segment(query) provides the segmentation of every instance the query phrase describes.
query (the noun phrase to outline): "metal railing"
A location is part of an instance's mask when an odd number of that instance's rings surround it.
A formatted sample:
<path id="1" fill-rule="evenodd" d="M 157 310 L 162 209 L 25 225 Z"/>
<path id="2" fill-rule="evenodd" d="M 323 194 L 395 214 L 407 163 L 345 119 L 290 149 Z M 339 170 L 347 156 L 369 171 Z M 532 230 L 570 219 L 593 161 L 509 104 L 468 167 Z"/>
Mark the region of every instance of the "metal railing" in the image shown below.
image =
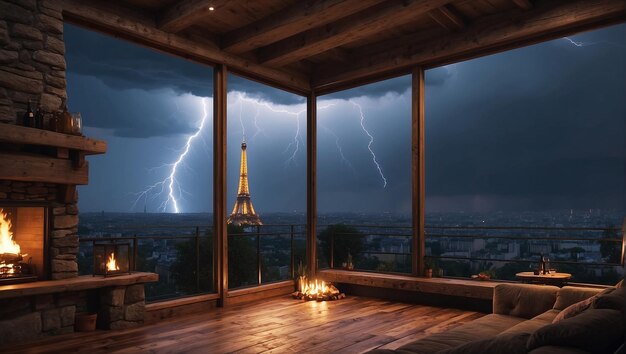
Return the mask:
<path id="1" fill-rule="evenodd" d="M 560 253 L 551 251 L 566 243 L 582 247 L 590 244 L 601 245 L 605 244 L 607 249 L 617 252 L 621 243 L 621 255 L 614 257 L 602 257 L 593 261 L 583 261 L 551 257 L 551 264 L 584 267 L 596 267 L 603 268 L 619 267 L 624 265 L 624 250 L 626 246 L 626 223 L 622 228 L 606 227 L 534 227 L 512 226 L 450 226 L 442 225 L 425 227 L 425 233 L 427 245 L 437 241 L 454 243 L 460 241 L 479 240 L 489 241 L 502 240 L 508 244 L 513 241 L 522 244 L 545 243 L 548 248 L 545 253 L 556 255 Z M 380 249 L 367 249 L 352 253 L 353 256 L 360 255 L 367 257 L 389 256 L 410 258 L 414 256 L 410 248 L 411 227 L 403 226 L 345 225 L 352 232 L 335 232 L 329 227 L 326 232 L 326 236 L 329 240 L 327 247 L 329 268 L 339 268 L 336 263 L 336 239 L 343 237 L 373 238 L 396 237 L 410 238 L 405 242 L 408 251 L 404 252 L 384 251 Z M 424 254 L 425 261 L 438 262 L 447 261 L 506 263 L 516 263 L 529 265 L 533 263 L 537 263 L 540 252 L 533 252 L 529 247 L 524 252 L 520 252 L 519 256 L 510 258 L 494 257 L 498 252 L 490 252 L 484 249 L 471 251 L 467 249 L 455 252 L 449 249 L 443 251 L 438 254 Z M 355 269 L 383 273 L 399 273 L 396 271 L 381 271 L 369 268 L 364 269 L 357 266 Z M 409 273 L 410 269 L 405 267 L 403 273 Z M 460 256 L 459 253 L 466 253 L 466 256 Z M 325 232 L 320 226 L 321 233 Z"/>
<path id="2" fill-rule="evenodd" d="M 155 301 L 205 293 L 210 293 L 214 291 L 213 280 L 217 278 L 212 260 L 213 256 L 211 226 L 166 226 L 145 225 L 141 226 L 130 226 L 107 229 L 102 237 L 84 236 L 78 237 L 81 248 L 80 256 L 86 252 L 80 271 L 84 274 L 92 274 L 93 270 L 89 266 L 93 256 L 89 254 L 89 246 L 95 243 L 111 243 L 128 242 L 132 244 L 130 264 L 131 271 L 147 271 L 159 273 L 163 275 L 168 271 L 161 271 L 156 263 L 154 269 L 140 269 L 139 261 L 146 261 L 139 254 L 140 247 L 147 242 L 174 242 L 176 246 L 186 242 L 191 242 L 193 246 L 193 259 L 177 259 L 170 262 L 169 266 L 177 262 L 192 263 L 195 291 L 179 291 L 169 292 L 162 289 L 169 289 L 165 285 L 170 284 L 177 288 L 179 284 L 169 276 L 161 276 L 158 283 L 151 283 L 146 285 L 147 297 L 149 301 Z M 263 239 L 278 238 L 288 238 L 289 244 L 288 249 L 282 249 L 278 251 L 289 252 L 288 279 L 292 279 L 295 274 L 297 242 L 305 235 L 306 226 L 298 224 L 278 225 L 273 225 L 246 227 L 242 233 L 229 233 L 229 238 L 236 237 L 253 237 L 254 241 L 256 284 L 232 284 L 231 289 L 265 284 L 286 279 L 272 279 L 264 281 L 263 268 L 272 265 L 269 261 L 264 262 L 264 250 Z M 207 240 L 211 260 L 200 257 L 202 240 Z M 201 267 L 209 267 L 210 278 L 203 280 L 201 276 Z M 229 247 L 229 258 L 236 258 L 238 250 L 233 247 Z M 168 249 L 162 249 L 160 253 L 167 253 Z M 302 255 L 304 252 L 304 241 L 302 241 Z M 250 269 L 238 269 L 244 273 Z M 236 267 L 229 259 L 232 269 Z M 251 246 L 251 242 L 244 246 Z"/>

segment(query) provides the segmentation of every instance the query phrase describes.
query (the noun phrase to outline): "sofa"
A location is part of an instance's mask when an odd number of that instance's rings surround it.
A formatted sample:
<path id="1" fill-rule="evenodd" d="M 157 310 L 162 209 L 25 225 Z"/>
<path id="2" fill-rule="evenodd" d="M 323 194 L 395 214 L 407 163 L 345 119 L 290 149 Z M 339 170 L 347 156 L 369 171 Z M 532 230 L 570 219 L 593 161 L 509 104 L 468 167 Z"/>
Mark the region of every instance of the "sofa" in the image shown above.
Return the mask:
<path id="1" fill-rule="evenodd" d="M 625 309 L 626 303 L 626 288 L 620 286 L 603 289 L 568 286 L 560 288 L 554 286 L 521 284 L 499 284 L 494 288 L 493 313 L 445 332 L 436 333 L 403 346 L 395 350 L 373 350 L 370 354 L 389 354 L 393 353 L 406 354 L 485 354 L 494 353 L 515 354 L 519 353 L 544 354 L 626 353 L 624 329 L 626 325 Z"/>

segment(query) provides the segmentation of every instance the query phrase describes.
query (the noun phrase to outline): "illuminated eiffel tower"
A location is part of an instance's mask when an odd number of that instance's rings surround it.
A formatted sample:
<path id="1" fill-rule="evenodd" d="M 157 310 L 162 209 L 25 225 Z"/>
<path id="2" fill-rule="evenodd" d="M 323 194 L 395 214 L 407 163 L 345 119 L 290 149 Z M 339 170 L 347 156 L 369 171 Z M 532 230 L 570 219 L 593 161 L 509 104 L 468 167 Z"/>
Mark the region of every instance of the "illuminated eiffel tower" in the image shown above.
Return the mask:
<path id="1" fill-rule="evenodd" d="M 246 150 L 247 146 L 244 139 L 241 146 L 242 151 L 241 153 L 240 176 L 237 198 L 231 215 L 227 218 L 227 223 L 237 225 L 263 225 L 259 217 L 255 212 L 254 208 L 251 202 L 249 189 L 247 165 L 247 155 Z"/>

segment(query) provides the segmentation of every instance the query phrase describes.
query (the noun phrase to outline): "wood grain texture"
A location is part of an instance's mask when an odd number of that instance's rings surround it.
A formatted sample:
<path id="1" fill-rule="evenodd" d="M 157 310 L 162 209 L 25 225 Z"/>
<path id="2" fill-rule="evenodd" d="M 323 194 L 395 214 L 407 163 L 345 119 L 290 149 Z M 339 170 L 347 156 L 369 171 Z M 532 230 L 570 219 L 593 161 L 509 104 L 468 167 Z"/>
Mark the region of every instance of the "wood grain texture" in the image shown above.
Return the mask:
<path id="1" fill-rule="evenodd" d="M 105 141 L 93 139 L 81 136 L 71 135 L 54 132 L 40 129 L 26 127 L 5 123 L 0 123 L 0 142 L 19 144 L 25 144 L 47 146 L 83 151 L 86 155 L 97 154 L 104 154 L 107 150 L 107 145 Z"/>
<path id="2" fill-rule="evenodd" d="M 228 53 L 221 51 L 217 46 L 180 36 L 158 29 L 155 21 L 148 18 L 136 16 L 132 13 L 112 7 L 106 3 L 92 0 L 60 0 L 63 8 L 64 20 L 88 28 L 100 31 L 169 53 L 213 65 L 218 64 L 228 65 L 230 70 L 253 80 L 259 80 L 266 84 L 299 94 L 306 94 L 309 90 L 310 86 L 308 78 L 298 73 L 294 73 L 259 65 L 253 61 Z"/>
<path id="3" fill-rule="evenodd" d="M 553 0 L 535 4 L 531 11 L 516 9 L 488 16 L 475 20 L 462 31 L 416 42 L 409 35 L 403 38 L 403 44 L 395 48 L 388 48 L 387 43 L 383 42 L 370 46 L 367 51 L 379 54 L 363 55 L 357 51 L 353 52 L 353 58 L 360 58 L 348 66 L 334 65 L 317 69 L 319 74 L 313 81 L 313 89 L 324 94 L 351 87 L 353 83 L 366 81 L 370 78 L 382 77 L 391 73 L 399 74 L 409 72 L 413 66 L 433 67 L 519 47 L 572 34 L 581 31 L 624 21 L 626 17 L 626 2 L 619 0 Z M 377 45 L 381 50 L 374 50 Z"/>
<path id="4" fill-rule="evenodd" d="M 271 44 L 312 28 L 322 26 L 382 2 L 383 0 L 308 0 L 298 2 L 278 12 L 225 34 L 222 41 L 222 49 L 234 53 L 242 53 Z"/>
<path id="5" fill-rule="evenodd" d="M 276 66 L 283 66 L 360 39 L 376 34 L 380 32 L 414 20 L 420 15 L 444 5 L 450 0 L 414 0 L 404 1 L 388 0 L 388 1 L 325 26 L 316 28 L 259 49 L 259 59 L 261 63 Z"/>
<path id="6" fill-rule="evenodd" d="M 0 179 L 19 181 L 55 183 L 77 185 L 84 185 L 88 184 L 88 164 L 85 162 L 82 167 L 75 168 L 71 160 L 61 159 L 20 154 L 4 153 L 0 153 Z"/>
<path id="7" fill-rule="evenodd" d="M 428 278 L 386 274 L 381 274 L 355 271 L 333 270 L 324 269 L 326 270 L 318 270 L 317 276 L 321 279 L 335 283 L 343 283 L 367 286 L 420 292 L 425 293 L 448 295 L 460 297 L 491 300 L 493 297 L 493 288 L 500 283 L 491 281 L 484 281 L 444 278 Z"/>
<path id="8" fill-rule="evenodd" d="M 219 8 L 231 0 L 180 0 L 163 11 L 159 18 L 158 24 L 159 28 L 165 31 L 175 33 L 189 27 L 201 19 L 212 14 L 212 10 L 209 8 Z M 219 13 L 214 15 L 219 16 Z"/>
<path id="9" fill-rule="evenodd" d="M 14 298 L 15 297 L 57 293 L 73 291 L 80 291 L 104 287 L 115 286 L 123 286 L 142 283 L 154 282 L 158 281 L 158 274 L 141 272 L 137 272 L 131 274 L 112 277 L 93 276 L 89 275 L 76 277 L 71 279 L 42 281 L 30 283 L 7 285 L 0 286 L 0 299 Z"/>
<path id="10" fill-rule="evenodd" d="M 103 353 L 325 353 L 358 353 L 381 347 L 392 349 L 430 334 L 450 329 L 472 320 L 482 317 L 482 313 L 356 297 L 330 302 L 304 302 L 285 297 L 278 297 L 266 301 L 215 309 L 205 312 L 177 318 L 138 328 L 120 331 L 99 331 L 91 333 L 78 333 L 51 338 L 25 345 L 3 348 L 3 353 L 69 353 L 73 352 L 94 354 Z"/>

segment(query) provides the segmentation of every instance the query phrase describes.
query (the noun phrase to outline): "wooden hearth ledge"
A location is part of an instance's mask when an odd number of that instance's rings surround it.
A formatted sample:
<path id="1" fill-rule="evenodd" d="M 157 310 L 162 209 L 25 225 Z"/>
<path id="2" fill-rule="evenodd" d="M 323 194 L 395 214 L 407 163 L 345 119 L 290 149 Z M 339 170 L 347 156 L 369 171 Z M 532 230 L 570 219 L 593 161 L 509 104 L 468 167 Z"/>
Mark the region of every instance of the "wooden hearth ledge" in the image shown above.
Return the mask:
<path id="1" fill-rule="evenodd" d="M 78 291 L 116 286 L 125 286 L 142 283 L 154 282 L 158 281 L 158 274 L 142 272 L 135 272 L 131 274 L 109 277 L 95 276 L 87 275 L 69 279 L 59 280 L 41 281 L 28 283 L 0 286 L 0 299 L 5 299 L 26 296 Z"/>

